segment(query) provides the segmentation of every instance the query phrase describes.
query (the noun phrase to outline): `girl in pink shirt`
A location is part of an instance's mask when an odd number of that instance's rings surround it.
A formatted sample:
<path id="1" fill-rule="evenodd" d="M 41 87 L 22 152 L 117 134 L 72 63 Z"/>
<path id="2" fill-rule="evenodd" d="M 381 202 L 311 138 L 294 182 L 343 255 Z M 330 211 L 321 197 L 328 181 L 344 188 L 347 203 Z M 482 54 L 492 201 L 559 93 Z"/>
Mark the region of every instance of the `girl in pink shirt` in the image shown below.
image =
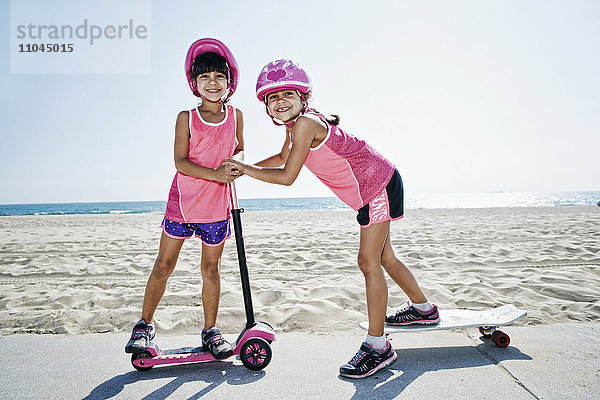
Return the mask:
<path id="1" fill-rule="evenodd" d="M 192 93 L 201 99 L 201 103 L 197 108 L 179 113 L 176 124 L 174 149 L 176 172 L 170 191 L 162 226 L 163 230 L 158 255 L 146 287 L 141 318 L 134 327 L 131 338 L 124 349 L 128 353 L 143 352 L 154 337 L 153 315 L 164 293 L 167 281 L 174 269 L 184 240 L 195 235 L 202 240 L 201 272 L 202 276 L 202 302 L 204 313 L 204 328 L 202 332 L 202 342 L 216 358 L 227 358 L 233 353 L 232 346 L 224 340 L 219 329 L 215 328 L 220 296 L 220 263 L 225 240 L 230 236 L 228 183 L 234 180 L 239 174 L 232 163 L 224 160 L 237 154 L 241 156 L 243 149 L 243 119 L 241 111 L 226 103 L 237 87 L 238 68 L 234 57 L 224 44 L 214 39 L 200 39 L 191 46 L 186 57 L 185 70 Z"/>
<path id="2" fill-rule="evenodd" d="M 394 166 L 363 140 L 349 134 L 340 128 L 338 116 L 325 117 L 308 106 L 311 93 L 311 82 L 306 72 L 291 60 L 284 59 L 274 61 L 266 65 L 260 73 L 256 88 L 257 98 L 265 104 L 267 113 L 276 125 L 284 125 L 286 134 L 281 152 L 253 165 L 231 159 L 241 173 L 263 181 L 290 186 L 297 177 L 303 165 L 311 171 L 343 201 L 358 212 L 357 219 L 361 227 L 358 260 L 358 265 L 365 277 L 369 328 L 367 337 L 357 353 L 350 361 L 340 367 L 340 375 L 352 378 L 362 378 L 371 375 L 390 364 L 396 359 L 396 353 L 384 335 L 384 325 L 436 324 L 440 321 L 437 307 L 429 303 L 411 272 L 395 255 L 390 242 L 390 221 L 403 218 L 403 187 L 400 175 Z M 387 299 L 388 292 L 383 270 L 406 292 L 412 303 L 393 315 L 386 317 Z"/>

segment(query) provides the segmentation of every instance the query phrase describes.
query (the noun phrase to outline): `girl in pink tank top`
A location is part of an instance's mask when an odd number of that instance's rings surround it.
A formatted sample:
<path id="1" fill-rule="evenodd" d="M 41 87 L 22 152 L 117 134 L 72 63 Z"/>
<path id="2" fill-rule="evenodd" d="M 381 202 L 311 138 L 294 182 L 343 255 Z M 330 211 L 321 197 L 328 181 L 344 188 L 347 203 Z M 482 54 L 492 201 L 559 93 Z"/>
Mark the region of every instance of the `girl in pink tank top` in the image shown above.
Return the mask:
<path id="1" fill-rule="evenodd" d="M 365 277 L 369 328 L 367 337 L 357 353 L 349 362 L 340 367 L 340 375 L 358 379 L 371 375 L 395 361 L 396 354 L 384 335 L 384 325 L 437 324 L 440 320 L 436 306 L 429 303 L 411 272 L 395 255 L 390 242 L 390 221 L 403 218 L 403 189 L 400 175 L 394 166 L 363 140 L 347 133 L 339 127 L 339 117 L 326 118 L 308 106 L 311 93 L 311 83 L 306 72 L 291 60 L 276 60 L 266 65 L 259 75 L 256 90 L 257 98 L 264 103 L 268 114 L 276 125 L 284 126 L 286 131 L 284 144 L 281 152 L 253 165 L 231 159 L 241 173 L 263 181 L 285 185 L 292 185 L 304 165 L 311 171 L 343 201 L 358 212 L 357 220 L 361 226 L 358 261 L 358 265 Z M 388 291 L 383 268 L 405 292 L 411 301 L 408 306 L 392 315 L 386 317 Z"/>
<path id="2" fill-rule="evenodd" d="M 224 340 L 216 324 L 220 294 L 220 263 L 225 240 L 230 236 L 229 215 L 230 210 L 228 186 L 239 174 L 234 164 L 224 160 L 235 155 L 243 155 L 243 119 L 241 111 L 226 103 L 237 87 L 237 64 L 228 48 L 222 43 L 214 39 L 200 39 L 191 46 L 186 57 L 185 70 L 191 90 L 202 102 L 196 109 L 180 112 L 176 120 L 174 152 L 176 172 L 169 194 L 158 255 L 146 287 L 141 318 L 135 325 L 130 339 L 125 348 L 128 353 L 143 352 L 154 337 L 153 316 L 165 290 L 167 281 L 174 269 L 184 240 L 195 235 L 202 240 L 201 270 L 202 278 L 202 304 L 204 312 L 204 328 L 202 332 L 202 344 L 218 359 L 229 357 L 233 352 L 232 346 Z"/>

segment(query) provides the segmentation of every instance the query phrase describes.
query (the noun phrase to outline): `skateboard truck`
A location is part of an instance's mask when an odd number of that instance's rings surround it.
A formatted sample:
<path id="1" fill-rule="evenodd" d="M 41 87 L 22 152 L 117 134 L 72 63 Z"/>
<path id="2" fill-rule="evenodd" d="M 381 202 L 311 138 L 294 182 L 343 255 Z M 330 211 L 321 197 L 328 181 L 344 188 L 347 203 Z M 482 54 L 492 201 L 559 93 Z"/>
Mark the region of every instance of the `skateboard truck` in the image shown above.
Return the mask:
<path id="1" fill-rule="evenodd" d="M 506 348 L 510 343 L 510 338 L 507 334 L 500 330 L 496 327 L 491 326 L 479 326 L 479 332 L 486 338 L 490 338 L 495 345 L 501 348 Z"/>

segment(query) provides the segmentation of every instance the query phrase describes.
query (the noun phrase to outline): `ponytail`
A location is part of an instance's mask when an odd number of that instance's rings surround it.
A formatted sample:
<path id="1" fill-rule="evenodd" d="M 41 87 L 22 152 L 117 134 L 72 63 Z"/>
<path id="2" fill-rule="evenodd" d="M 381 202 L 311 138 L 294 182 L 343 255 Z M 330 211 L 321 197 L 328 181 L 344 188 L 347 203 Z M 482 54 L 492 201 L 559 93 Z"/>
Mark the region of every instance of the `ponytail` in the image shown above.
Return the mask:
<path id="1" fill-rule="evenodd" d="M 339 115 L 331 114 L 326 119 L 326 120 L 329 124 L 337 126 L 338 124 L 339 126 L 340 119 Z"/>
<path id="2" fill-rule="evenodd" d="M 334 125 L 335 126 L 339 125 L 340 119 L 339 115 L 331 114 L 329 116 L 325 117 L 325 119 L 330 125 Z M 315 109 L 311 107 L 310 107 L 306 110 L 317 114 L 321 114 L 320 112 Z"/>

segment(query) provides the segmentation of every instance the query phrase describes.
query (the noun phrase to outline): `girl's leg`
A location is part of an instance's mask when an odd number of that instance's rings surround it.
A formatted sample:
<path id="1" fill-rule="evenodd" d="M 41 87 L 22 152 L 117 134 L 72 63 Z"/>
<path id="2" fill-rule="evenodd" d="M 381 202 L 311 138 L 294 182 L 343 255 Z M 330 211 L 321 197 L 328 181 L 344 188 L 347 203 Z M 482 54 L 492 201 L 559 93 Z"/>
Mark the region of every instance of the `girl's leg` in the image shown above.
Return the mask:
<path id="1" fill-rule="evenodd" d="M 381 267 L 382 263 L 382 254 L 386 240 L 389 235 L 389 221 L 381 223 L 374 224 L 367 228 L 361 228 L 360 233 L 360 241 L 358 257 L 358 264 L 365 278 L 367 305 L 369 324 L 368 335 L 381 337 L 384 333 L 384 326 L 387 308 L 387 284 Z"/>
<path id="2" fill-rule="evenodd" d="M 405 264 L 396 258 L 390 243 L 390 237 L 388 233 L 383 250 L 382 257 L 382 265 L 388 274 L 400 287 L 406 294 L 413 303 L 425 303 L 427 300 L 419 286 L 414 276 Z"/>
<path id="3" fill-rule="evenodd" d="M 142 311 L 142 318 L 148 324 L 152 323 L 154 313 L 165 291 L 166 287 L 167 281 L 174 269 L 182 246 L 184 241 L 183 239 L 175 239 L 168 236 L 163 232 L 160 241 L 159 252 L 152 271 L 147 283 L 145 293 Z"/>
<path id="4" fill-rule="evenodd" d="M 217 246 L 208 246 L 203 243 L 202 247 L 201 270 L 202 278 L 203 282 L 202 287 L 202 301 L 204 313 L 204 329 L 206 330 L 215 327 L 220 299 L 221 287 L 220 274 L 221 258 L 224 246 L 224 242 Z"/>

